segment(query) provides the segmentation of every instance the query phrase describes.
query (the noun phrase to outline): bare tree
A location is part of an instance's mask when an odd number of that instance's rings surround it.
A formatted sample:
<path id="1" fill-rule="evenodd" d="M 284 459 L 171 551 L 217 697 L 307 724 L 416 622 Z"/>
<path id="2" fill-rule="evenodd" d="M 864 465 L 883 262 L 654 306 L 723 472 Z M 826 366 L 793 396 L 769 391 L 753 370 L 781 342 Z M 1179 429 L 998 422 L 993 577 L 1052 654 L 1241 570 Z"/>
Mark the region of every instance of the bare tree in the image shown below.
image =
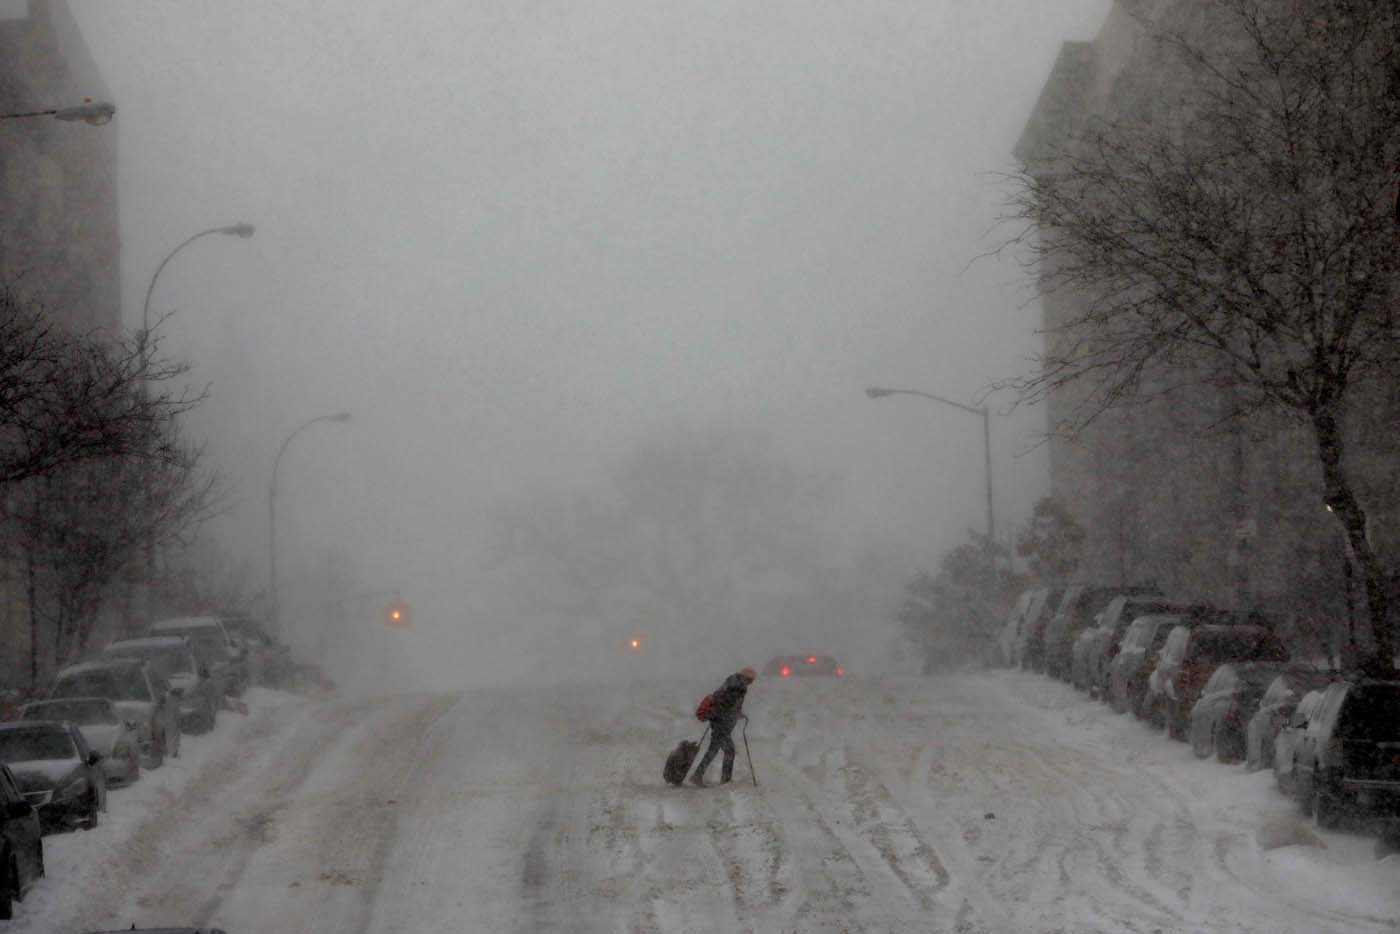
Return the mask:
<path id="1" fill-rule="evenodd" d="M 1396 166 L 1400 161 L 1400 5 L 1366 0 L 1224 0 L 1156 6 L 1156 20 L 1144 22 L 1145 42 L 1117 87 L 1120 110 L 1092 123 L 1051 159 L 1028 165 L 1017 176 L 1011 214 L 1031 224 L 1015 241 L 1028 246 L 1049 289 L 1068 288 L 1086 298 L 1052 329 L 1038 372 L 1019 384 L 1024 399 L 1073 395 L 1078 401 L 1058 429 L 1077 434 L 1104 411 L 1195 386 L 1217 389 L 1235 418 L 1262 409 L 1285 412 L 1311 426 L 1324 484 L 1322 500 L 1342 525 L 1365 580 L 1378 663 L 1391 667 L 1395 645 L 1382 566 L 1372 548 L 1347 446 L 1347 417 L 1363 385 L 1393 380 L 1400 349 L 1400 234 L 1395 213 Z"/>
<path id="2" fill-rule="evenodd" d="M 146 335 L 128 340 L 100 334 L 71 334 L 53 325 L 42 309 L 23 300 L 12 289 L 0 284 L 0 488 L 47 475 L 69 465 L 128 456 L 146 456 L 152 438 L 160 435 L 153 427 L 171 421 L 201 403 L 204 394 L 174 387 L 189 368 L 184 363 L 167 359 Z"/>

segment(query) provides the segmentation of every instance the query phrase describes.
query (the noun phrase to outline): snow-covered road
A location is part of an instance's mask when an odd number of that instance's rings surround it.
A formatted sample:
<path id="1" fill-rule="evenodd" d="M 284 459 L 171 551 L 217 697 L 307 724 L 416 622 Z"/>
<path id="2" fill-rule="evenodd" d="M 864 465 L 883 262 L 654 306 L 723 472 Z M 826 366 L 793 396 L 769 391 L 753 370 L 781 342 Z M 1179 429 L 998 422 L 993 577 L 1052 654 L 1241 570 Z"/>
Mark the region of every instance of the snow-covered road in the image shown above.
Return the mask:
<path id="1" fill-rule="evenodd" d="M 1394 931 L 1400 928 L 1400 854 L 1376 862 L 1368 836 L 1323 832 L 1326 849 L 1296 845 L 1262 852 L 1255 835 L 1264 823 L 1289 825 L 1294 809 L 1271 789 L 1271 777 L 1194 760 L 1189 750 L 1037 676 L 1004 672 L 928 679 L 759 681 L 751 693 L 749 736 L 760 786 L 749 785 L 741 747 L 737 782 L 721 789 L 672 789 L 660 782 L 661 759 L 681 736 L 700 733 L 689 713 L 708 685 L 629 684 L 314 703 L 270 694 L 254 697 L 253 714 L 193 743 L 180 763 L 112 796 L 109 818 L 99 830 L 50 839 L 50 876 L 18 910 L 14 934 L 165 924 L 212 924 L 235 934 L 271 932 L 398 932 L 1077 931 Z"/>

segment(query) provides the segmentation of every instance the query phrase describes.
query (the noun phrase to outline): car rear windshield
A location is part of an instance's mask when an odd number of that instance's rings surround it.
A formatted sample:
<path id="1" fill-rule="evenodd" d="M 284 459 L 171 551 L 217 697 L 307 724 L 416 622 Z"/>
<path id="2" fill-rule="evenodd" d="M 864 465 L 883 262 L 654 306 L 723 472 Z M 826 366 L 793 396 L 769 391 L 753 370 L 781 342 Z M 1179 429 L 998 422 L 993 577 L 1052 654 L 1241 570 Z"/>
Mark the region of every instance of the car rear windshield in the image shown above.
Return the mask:
<path id="1" fill-rule="evenodd" d="M 24 709 L 23 720 L 44 720 L 67 721 L 80 725 L 114 724 L 119 722 L 110 702 L 91 700 L 65 700 L 61 701 L 40 702 L 28 705 Z"/>
<path id="2" fill-rule="evenodd" d="M 144 678 L 137 668 L 124 670 L 96 670 L 77 673 L 60 678 L 52 692 L 54 698 L 89 697 L 102 697 L 116 701 L 129 700 L 152 701 Z"/>
<path id="3" fill-rule="evenodd" d="M 56 729 L 41 730 L 0 731 L 0 761 L 9 764 L 46 760 L 74 759 L 77 755 L 72 739 L 66 732 Z"/>
<path id="4" fill-rule="evenodd" d="M 116 647 L 110 650 L 110 654 L 123 657 L 146 659 L 158 674 L 167 679 L 177 675 L 187 675 L 193 673 L 188 652 L 181 648 L 123 647 Z"/>
<path id="5" fill-rule="evenodd" d="M 1348 691 L 1339 726 L 1339 733 L 1343 738 L 1381 742 L 1400 741 L 1400 683 L 1386 684 L 1356 685 Z"/>

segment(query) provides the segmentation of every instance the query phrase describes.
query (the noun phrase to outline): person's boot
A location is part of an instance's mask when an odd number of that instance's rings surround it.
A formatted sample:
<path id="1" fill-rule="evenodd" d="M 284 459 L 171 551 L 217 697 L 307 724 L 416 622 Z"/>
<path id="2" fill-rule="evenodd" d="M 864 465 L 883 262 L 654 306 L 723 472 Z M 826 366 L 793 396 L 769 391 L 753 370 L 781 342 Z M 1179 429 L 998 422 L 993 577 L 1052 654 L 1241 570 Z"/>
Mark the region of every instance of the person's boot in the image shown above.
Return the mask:
<path id="1" fill-rule="evenodd" d="M 701 773 L 697 772 L 690 778 L 690 782 L 693 786 L 702 788 L 707 786 Z"/>

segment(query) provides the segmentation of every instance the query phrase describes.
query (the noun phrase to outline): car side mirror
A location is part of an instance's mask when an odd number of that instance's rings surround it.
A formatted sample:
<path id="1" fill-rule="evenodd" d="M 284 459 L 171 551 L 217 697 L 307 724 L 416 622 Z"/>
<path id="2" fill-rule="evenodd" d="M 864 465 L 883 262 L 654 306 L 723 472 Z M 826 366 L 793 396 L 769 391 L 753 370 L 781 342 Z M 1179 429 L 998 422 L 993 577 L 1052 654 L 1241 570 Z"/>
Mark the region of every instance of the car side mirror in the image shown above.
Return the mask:
<path id="1" fill-rule="evenodd" d="M 97 766 L 104 758 L 102 754 L 95 751 L 89 753 L 86 761 L 89 766 Z"/>
<path id="2" fill-rule="evenodd" d="M 17 801 L 9 804 L 5 811 L 6 817 L 10 819 L 21 819 L 30 816 L 34 811 L 33 806 L 27 801 Z"/>

